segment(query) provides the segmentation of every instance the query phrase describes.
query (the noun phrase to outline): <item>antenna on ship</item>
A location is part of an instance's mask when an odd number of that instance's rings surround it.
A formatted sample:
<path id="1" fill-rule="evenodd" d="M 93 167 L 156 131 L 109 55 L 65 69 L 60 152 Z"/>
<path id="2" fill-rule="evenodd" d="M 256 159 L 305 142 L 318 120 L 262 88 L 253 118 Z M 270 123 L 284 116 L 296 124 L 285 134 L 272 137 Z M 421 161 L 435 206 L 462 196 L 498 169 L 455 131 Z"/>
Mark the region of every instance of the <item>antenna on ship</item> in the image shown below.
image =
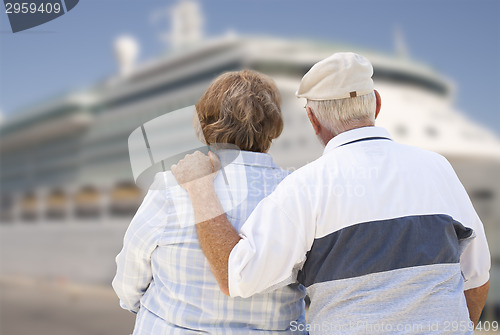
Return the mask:
<path id="1" fill-rule="evenodd" d="M 152 20 L 154 22 L 167 18 L 170 22 L 170 32 L 160 36 L 161 40 L 170 46 L 174 49 L 180 49 L 195 44 L 203 39 L 204 35 L 204 20 L 200 4 L 195 0 L 180 0 L 176 5 L 160 12 L 153 13 Z"/>
<path id="2" fill-rule="evenodd" d="M 394 41 L 396 54 L 401 58 L 405 58 L 405 59 L 409 58 L 409 53 L 407 45 L 404 37 L 403 32 L 399 25 L 396 25 L 394 29 Z"/>
<path id="3" fill-rule="evenodd" d="M 139 47 L 137 42 L 133 37 L 124 35 L 117 38 L 114 44 L 115 54 L 118 63 L 120 75 L 124 76 L 128 76 L 132 71 L 136 63 L 139 52 Z"/>
<path id="4" fill-rule="evenodd" d="M 203 37 L 203 18 L 200 6 L 198 2 L 193 0 L 181 0 L 178 5 L 172 8 L 171 13 L 172 30 L 171 41 L 173 48 L 179 48 L 184 47 L 199 42 Z"/>

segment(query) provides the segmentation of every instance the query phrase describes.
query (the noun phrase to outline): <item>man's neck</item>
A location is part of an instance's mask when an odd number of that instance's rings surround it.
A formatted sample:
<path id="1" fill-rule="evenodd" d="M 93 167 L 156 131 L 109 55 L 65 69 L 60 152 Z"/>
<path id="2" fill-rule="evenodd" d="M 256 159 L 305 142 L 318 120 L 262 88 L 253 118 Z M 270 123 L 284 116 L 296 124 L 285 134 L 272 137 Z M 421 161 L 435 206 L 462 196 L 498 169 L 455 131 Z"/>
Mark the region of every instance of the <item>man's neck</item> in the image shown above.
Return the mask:
<path id="1" fill-rule="evenodd" d="M 356 123 L 352 123 L 345 127 L 338 128 L 332 131 L 329 131 L 329 134 L 323 134 L 326 136 L 321 136 L 321 139 L 325 147 L 331 139 L 335 137 L 344 132 L 355 129 L 359 128 L 368 127 L 374 126 L 374 123 L 370 122 L 358 122 Z"/>

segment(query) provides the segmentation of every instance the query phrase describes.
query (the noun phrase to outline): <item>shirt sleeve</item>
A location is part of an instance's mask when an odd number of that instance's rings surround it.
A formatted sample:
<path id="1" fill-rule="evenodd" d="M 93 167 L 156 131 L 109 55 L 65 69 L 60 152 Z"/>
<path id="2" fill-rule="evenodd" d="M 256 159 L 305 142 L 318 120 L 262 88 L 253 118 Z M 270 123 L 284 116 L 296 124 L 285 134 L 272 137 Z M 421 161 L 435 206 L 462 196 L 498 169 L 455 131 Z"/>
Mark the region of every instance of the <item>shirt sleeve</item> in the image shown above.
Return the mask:
<path id="1" fill-rule="evenodd" d="M 474 236 L 470 241 L 463 241 L 468 244 L 463 249 L 460 259 L 460 263 L 462 274 L 464 278 L 464 291 L 482 286 L 489 280 L 489 273 L 491 265 L 491 258 L 483 224 L 475 210 L 471 201 L 465 189 L 452 167 L 447 160 L 443 158 L 449 174 L 451 178 L 452 191 L 455 197 L 456 205 L 460 211 L 460 217 L 458 218 L 463 225 L 472 229 Z"/>
<path id="2" fill-rule="evenodd" d="M 151 255 L 157 246 L 162 232 L 160 224 L 164 218 L 168 203 L 166 193 L 166 188 L 161 186 L 163 177 L 161 173 L 156 176 L 155 181 L 146 195 L 142 203 L 128 228 L 124 238 L 123 248 L 116 257 L 117 271 L 112 283 L 113 288 L 120 300 L 120 306 L 134 313 L 139 312 L 140 300 L 148 288 L 152 280 Z"/>
<path id="3" fill-rule="evenodd" d="M 314 239 L 315 228 L 315 221 L 310 196 L 306 193 L 300 191 L 295 179 L 288 176 L 270 196 L 262 200 L 249 217 L 241 229 L 240 233 L 241 239 L 233 249 L 229 256 L 228 269 L 229 292 L 231 297 L 246 297 L 295 282 L 297 273 L 305 261 L 307 252 L 310 248 Z"/>
<path id="4" fill-rule="evenodd" d="M 467 290 L 479 287 L 485 284 L 489 279 L 489 274 L 491 263 L 490 254 L 483 226 L 481 221 L 474 211 L 475 217 L 468 225 L 474 230 L 475 238 L 466 247 L 460 258 L 461 269 L 463 274 L 465 283 L 464 286 L 464 290 Z"/>

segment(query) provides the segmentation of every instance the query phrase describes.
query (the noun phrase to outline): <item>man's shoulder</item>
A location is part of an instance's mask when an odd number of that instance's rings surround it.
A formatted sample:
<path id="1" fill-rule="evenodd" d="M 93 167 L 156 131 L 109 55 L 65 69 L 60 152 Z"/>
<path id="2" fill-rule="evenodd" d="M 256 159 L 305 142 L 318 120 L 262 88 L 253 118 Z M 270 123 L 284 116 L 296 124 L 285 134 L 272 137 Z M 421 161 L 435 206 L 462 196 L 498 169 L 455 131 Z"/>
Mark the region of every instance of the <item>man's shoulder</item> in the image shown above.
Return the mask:
<path id="1" fill-rule="evenodd" d="M 320 173 L 327 163 L 323 158 L 323 156 L 321 156 L 313 161 L 308 163 L 297 169 L 293 170 L 283 170 L 283 178 L 284 178 L 278 186 L 278 188 L 289 187 L 291 186 L 298 187 L 301 185 L 305 185 L 315 183 Z"/>
<path id="2" fill-rule="evenodd" d="M 451 168 L 451 166 L 447 159 L 442 155 L 434 151 L 418 147 L 400 143 L 396 142 L 393 142 L 397 150 L 397 154 L 401 156 L 410 157 L 423 163 L 432 163 L 441 165 L 447 168 Z"/>

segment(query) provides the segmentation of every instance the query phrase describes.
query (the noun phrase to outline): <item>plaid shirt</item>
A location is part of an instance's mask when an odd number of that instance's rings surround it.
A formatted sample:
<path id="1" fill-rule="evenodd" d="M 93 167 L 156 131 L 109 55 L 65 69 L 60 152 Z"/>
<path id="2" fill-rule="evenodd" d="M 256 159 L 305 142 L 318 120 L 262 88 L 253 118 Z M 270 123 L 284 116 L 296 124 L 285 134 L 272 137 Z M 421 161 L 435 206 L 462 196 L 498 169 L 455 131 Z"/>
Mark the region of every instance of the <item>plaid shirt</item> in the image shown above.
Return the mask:
<path id="1" fill-rule="evenodd" d="M 304 288 L 297 283 L 244 299 L 227 297 L 221 291 L 200 248 L 195 229 L 193 209 L 187 193 L 176 181 L 170 172 L 158 173 L 143 202 L 126 232 L 123 249 L 116 258 L 117 272 L 112 284 L 119 298 L 121 307 L 138 314 L 133 334 L 287 334 L 298 328 L 295 321 L 304 322 Z M 223 168 L 214 181 L 216 190 L 228 218 L 238 231 L 260 200 L 269 195 L 288 173 L 275 165 L 268 154 L 229 150 L 222 150 L 218 152 Z"/>

